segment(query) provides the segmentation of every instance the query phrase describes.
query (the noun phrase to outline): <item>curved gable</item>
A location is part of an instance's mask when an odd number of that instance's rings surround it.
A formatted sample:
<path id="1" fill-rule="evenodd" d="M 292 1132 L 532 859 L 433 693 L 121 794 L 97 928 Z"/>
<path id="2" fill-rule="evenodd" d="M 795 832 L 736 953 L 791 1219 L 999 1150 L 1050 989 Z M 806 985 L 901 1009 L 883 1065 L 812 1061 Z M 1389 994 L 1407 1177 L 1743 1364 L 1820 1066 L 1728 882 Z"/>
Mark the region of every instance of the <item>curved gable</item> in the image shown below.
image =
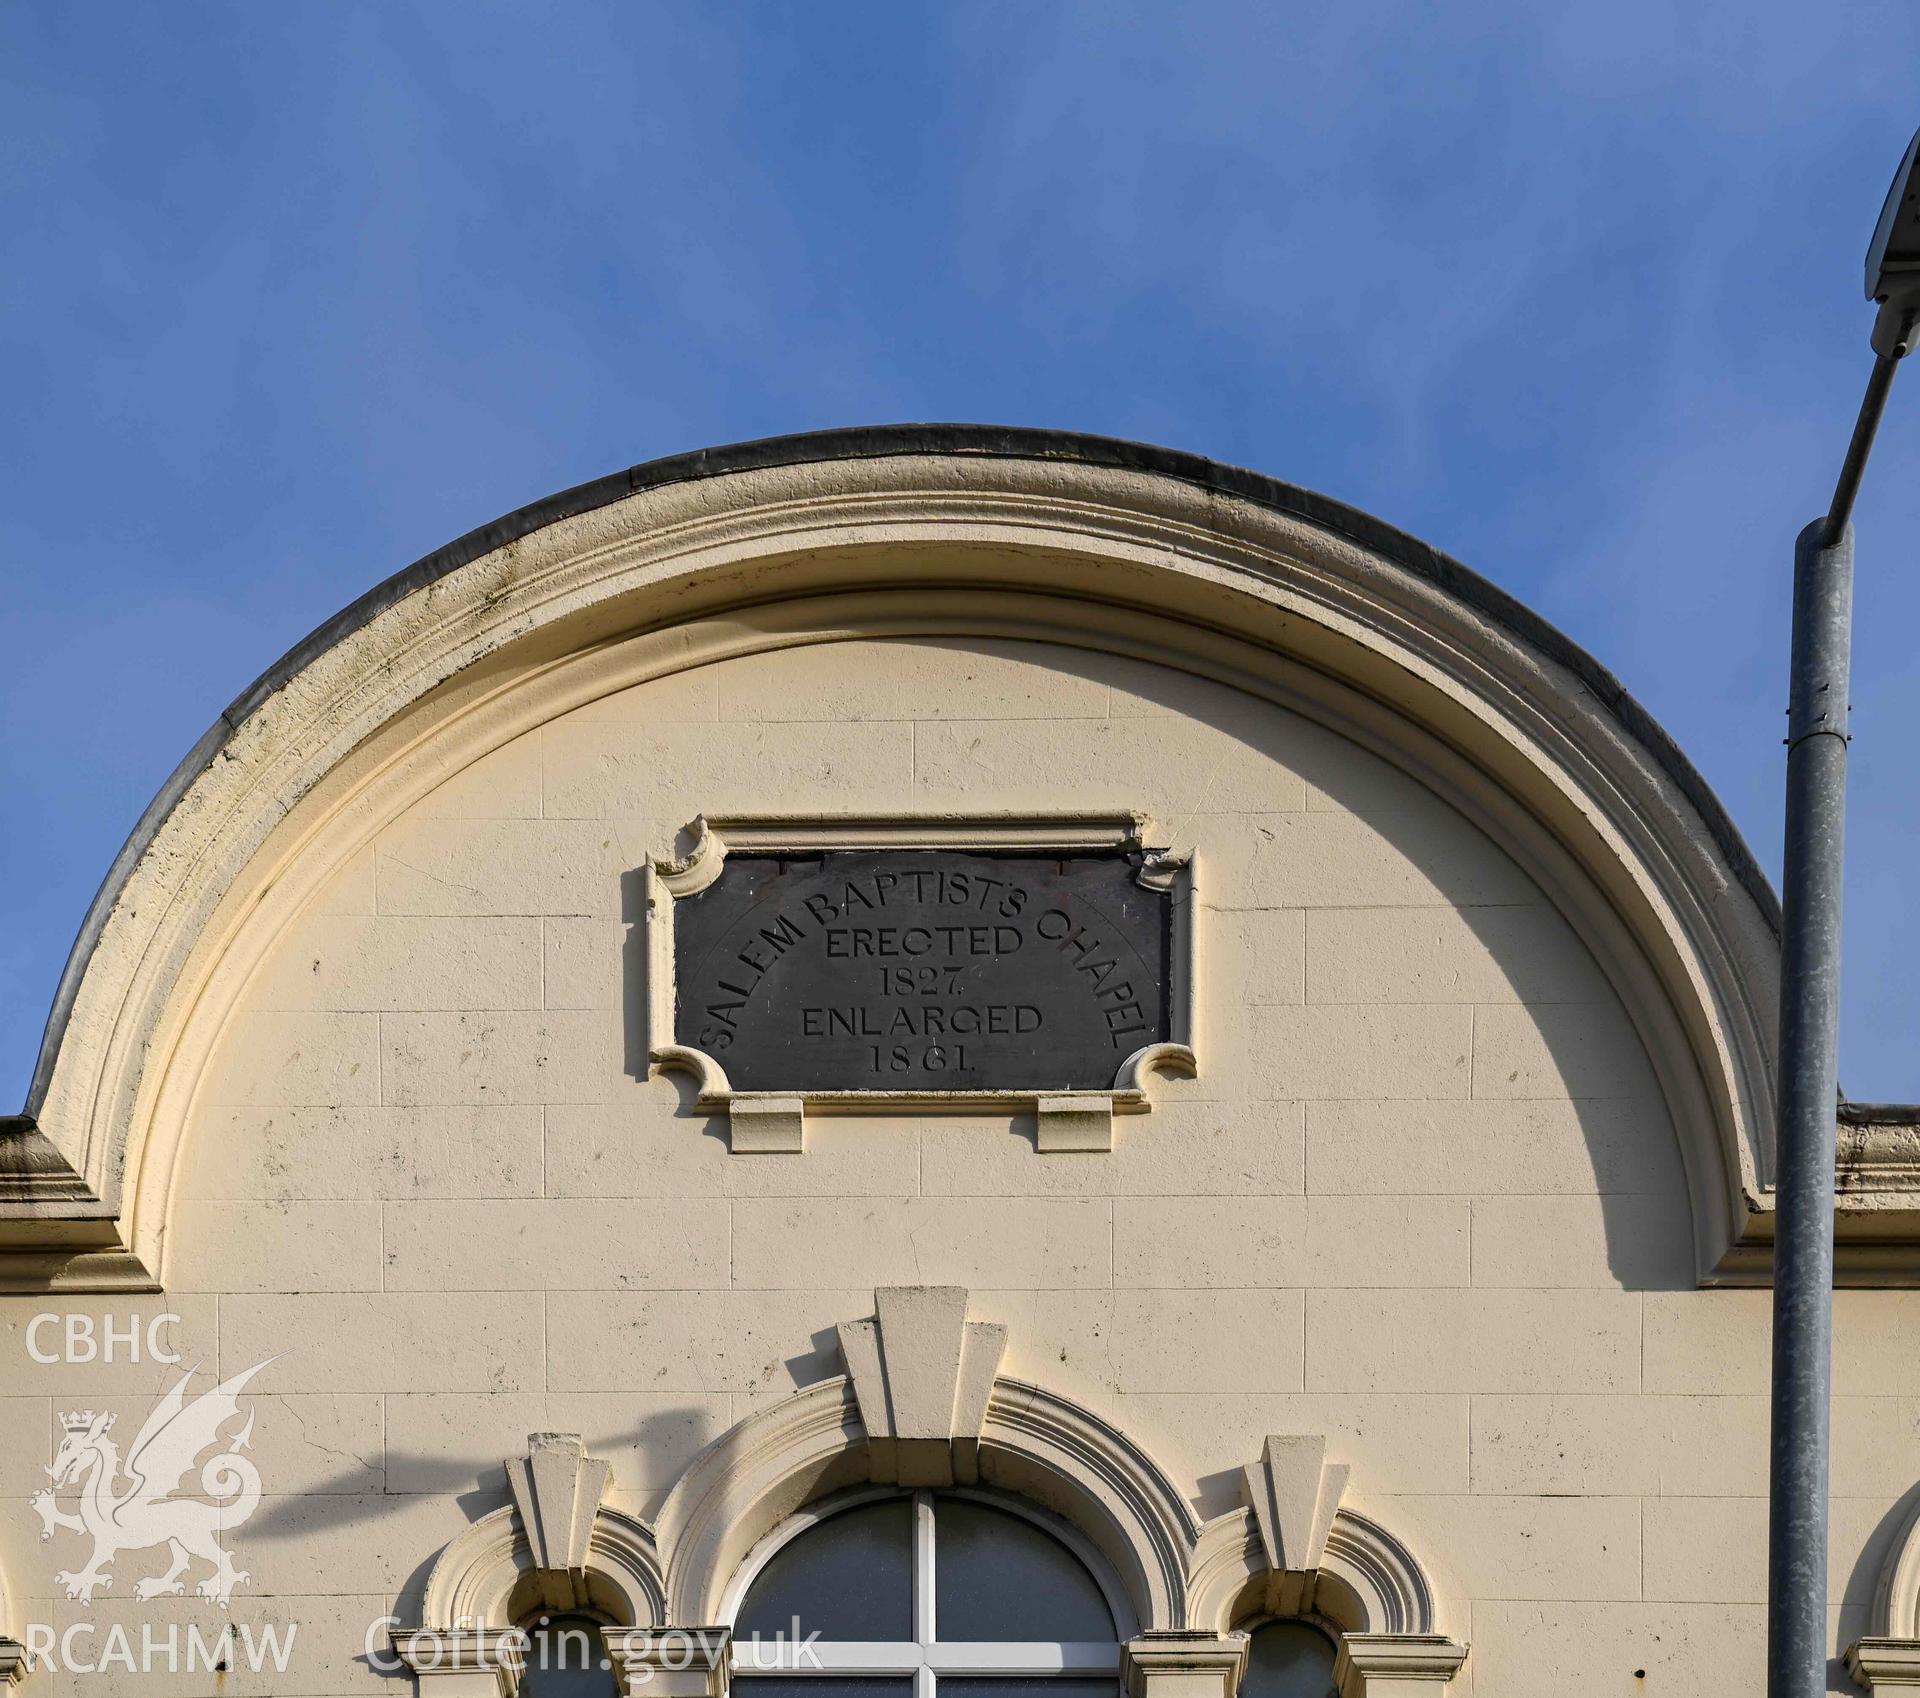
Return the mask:
<path id="1" fill-rule="evenodd" d="M 220 718 L 149 809 L 103 885 L 62 983 L 0 1204 L 11 1284 L 144 1285 L 165 1278 L 179 1164 L 232 1050 L 235 1021 L 277 1012 L 259 1004 L 299 927 L 379 844 L 421 829 L 461 786 L 486 792 L 533 738 L 571 738 L 588 779 L 666 764 L 686 782 L 605 805 L 659 828 L 608 849 L 581 833 L 580 860 L 616 920 L 622 883 L 696 814 L 768 807 L 877 815 L 1075 805 L 1168 815 L 1219 869 L 1222 913 L 1262 911 L 1261 840 L 1187 820 L 1236 812 L 1194 786 L 1198 750 L 1286 814 L 1354 819 L 1353 841 L 1396 854 L 1455 908 L 1446 877 L 1522 881 L 1479 907 L 1539 908 L 1536 934 L 1471 938 L 1483 957 L 1585 961 L 1619 1033 L 1603 1046 L 1644 1066 L 1682 1166 L 1698 1274 L 1718 1280 L 1765 1277 L 1776 912 L 1763 878 L 1698 777 L 1610 674 L 1465 568 L 1351 510 L 1258 477 L 1163 451 L 1070 436 L 951 427 L 906 427 L 779 440 L 656 463 L 561 495 L 464 538 L 372 591 L 288 655 Z M 597 747 L 593 730 L 625 699 L 630 723 L 671 724 L 661 703 L 688 682 L 778 674 L 775 689 L 818 693 L 913 645 L 1109 691 L 1136 684 L 1144 721 L 1167 708 L 1182 729 L 1056 742 L 1049 768 L 1002 727 L 985 759 L 1002 780 L 969 787 L 981 750 L 929 734 L 924 771 L 863 781 L 863 739 L 832 740 L 828 710 L 754 768 L 737 764 L 750 735 L 669 736 Z M 965 665 L 896 679 L 896 695 L 969 699 Z M 1550 1017 L 1529 1017 L 1524 1035 L 1563 1075 L 1591 1022 L 1552 1042 Z M 1905 1255 L 1867 1185 L 1854 1204 L 1878 1220 L 1879 1267 Z M 1404 1130 L 1408 1115 L 1348 1109 L 1358 1139 Z M 1343 936 L 1354 957 L 1406 946 L 1351 919 Z M 1192 1089 L 1232 1063 L 1223 1039 Z M 1295 860 L 1346 853 L 1302 840 Z M 1444 872 L 1449 832 L 1470 843 Z"/>

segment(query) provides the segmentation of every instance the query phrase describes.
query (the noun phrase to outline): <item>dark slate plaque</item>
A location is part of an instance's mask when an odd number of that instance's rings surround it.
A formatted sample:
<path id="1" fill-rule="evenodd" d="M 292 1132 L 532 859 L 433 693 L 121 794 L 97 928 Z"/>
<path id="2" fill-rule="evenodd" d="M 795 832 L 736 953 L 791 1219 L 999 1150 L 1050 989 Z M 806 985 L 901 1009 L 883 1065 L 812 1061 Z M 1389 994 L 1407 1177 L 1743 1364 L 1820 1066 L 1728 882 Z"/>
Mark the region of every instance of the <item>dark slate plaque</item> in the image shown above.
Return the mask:
<path id="1" fill-rule="evenodd" d="M 730 853 L 712 886 L 673 905 L 677 1041 L 715 1057 L 737 1091 L 1046 1091 L 1111 1088 L 1118 1066 L 1139 1047 L 1170 1038 L 1170 894 L 1137 883 L 1134 860 L 1117 851 L 1008 855 L 930 850 L 860 850 L 794 854 Z"/>

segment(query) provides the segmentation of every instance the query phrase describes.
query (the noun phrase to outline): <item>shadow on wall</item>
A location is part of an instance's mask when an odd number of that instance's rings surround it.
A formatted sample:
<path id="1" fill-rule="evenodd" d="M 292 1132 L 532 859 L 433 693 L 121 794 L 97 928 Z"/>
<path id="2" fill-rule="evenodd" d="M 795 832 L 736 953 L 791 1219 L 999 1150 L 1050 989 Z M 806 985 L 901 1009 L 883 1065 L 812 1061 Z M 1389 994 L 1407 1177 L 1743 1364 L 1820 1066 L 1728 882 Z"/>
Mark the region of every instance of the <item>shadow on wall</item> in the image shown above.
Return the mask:
<path id="1" fill-rule="evenodd" d="M 1539 1287 L 1593 1282 L 1565 1274 L 1570 1258 L 1603 1256 L 1615 1283 L 1630 1290 L 1694 1289 L 1696 1282 L 1688 1192 L 1677 1141 L 1655 1076 L 1619 998 L 1572 928 L 1516 863 L 1446 801 L 1394 764 L 1314 721 L 1210 680 L 1113 655 L 1041 644 L 931 640 L 899 646 L 1009 658 L 1104 686 L 1107 715 L 1058 721 L 1085 734 L 1088 757 L 1063 778 L 1058 806 L 1147 810 L 1174 836 L 1204 845 L 1201 898 L 1210 930 L 1295 938 L 1292 956 L 1215 968 L 1199 1077 L 1181 1096 L 1201 1100 L 1225 1044 L 1279 1056 L 1254 1095 L 1307 1101 L 1310 1192 L 1472 1198 L 1473 1284 Z M 625 1071 L 647 1078 L 646 1010 L 649 993 L 643 873 L 623 874 Z M 999 776 L 976 749 L 968 778 L 915 798 L 941 810 L 996 805 Z M 1341 1076 L 1289 1063 L 1331 1040 L 1354 1058 Z M 670 1073 L 682 1117 L 702 1117 L 686 1075 Z M 1033 1140 L 1032 1116 L 995 1117 L 998 1127 Z M 1016 794 L 1030 781 L 1026 769 L 1006 775 Z M 1407 1059 L 1413 1050 L 1432 1055 L 1428 1072 Z"/>
<path id="2" fill-rule="evenodd" d="M 306 1488 L 300 1495 L 268 1499 L 235 1539 L 236 1546 L 302 1541 L 339 1529 L 368 1526 L 407 1509 L 423 1498 L 449 1498 L 458 1506 L 461 1523 L 470 1523 L 511 1501 L 503 1466 L 509 1454 L 524 1445 L 524 1437 L 494 1436 L 500 1456 L 489 1461 L 484 1440 L 436 1454 L 387 1453 L 384 1470 L 385 1490 L 366 1492 L 366 1467 L 352 1467 Z M 614 1460 L 625 1454 L 648 1458 L 647 1479 L 662 1484 L 633 1494 L 643 1517 L 653 1512 L 653 1498 L 720 1429 L 712 1409 L 690 1406 L 650 1410 L 619 1435 L 587 1435 L 589 1452 Z M 399 1587 L 394 1610 L 405 1620 L 414 1620 L 438 1549 L 437 1543 Z M 409 1532 L 406 1555 L 413 1556 L 416 1538 Z M 628 1494 L 619 1483 L 617 1460 L 614 1494 Z"/>
<path id="3" fill-rule="evenodd" d="M 1883 1576 L 1898 1554 L 1898 1548 L 1920 1507 L 1920 1483 L 1908 1489 L 1876 1523 L 1834 1602 L 1838 1607 L 1836 1642 L 1842 1651 L 1859 1638 L 1888 1631 L 1876 1608 L 1877 1594 Z M 1864 1689 L 1854 1683 L 1842 1656 L 1828 1662 L 1829 1691 L 1853 1695 Z M 1894 1630 L 1896 1636 L 1905 1631 L 1896 1624 Z M 1894 1599 L 1894 1607 L 1899 1610 L 1902 1600 Z"/>

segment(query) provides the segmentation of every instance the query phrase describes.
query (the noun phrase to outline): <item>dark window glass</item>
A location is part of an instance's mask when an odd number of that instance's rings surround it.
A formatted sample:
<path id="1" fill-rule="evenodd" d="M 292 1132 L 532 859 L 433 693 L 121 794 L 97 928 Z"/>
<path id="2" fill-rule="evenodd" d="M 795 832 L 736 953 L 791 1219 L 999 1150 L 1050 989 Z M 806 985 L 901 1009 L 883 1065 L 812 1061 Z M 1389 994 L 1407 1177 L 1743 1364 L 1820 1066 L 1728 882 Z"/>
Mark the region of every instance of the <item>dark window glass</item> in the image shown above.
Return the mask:
<path id="1" fill-rule="evenodd" d="M 813 1632 L 829 1641 L 909 1641 L 913 1638 L 911 1592 L 912 1502 L 904 1497 L 863 1505 L 834 1514 L 787 1542 L 770 1559 L 750 1587 L 735 1622 L 735 1641 L 749 1641 L 757 1632 L 764 1643 L 793 1637 L 796 1620 L 801 1637 Z M 831 1698 L 828 1687 L 813 1678 L 804 1682 L 813 1698 Z M 785 1698 L 768 1691 L 761 1698 Z M 876 1691 L 872 1698 L 891 1698 Z"/>
<path id="2" fill-rule="evenodd" d="M 729 1689 L 743 1698 L 911 1698 L 913 1682 L 910 1677 L 859 1677 L 829 1674 L 814 1674 L 805 1676 L 732 1676 Z"/>
<path id="3" fill-rule="evenodd" d="M 1334 1680 L 1335 1647 L 1325 1635 L 1304 1622 L 1279 1621 L 1258 1628 L 1251 1634 L 1247 1669 L 1240 1688 L 1240 1698 L 1336 1698 L 1337 1690 Z"/>
<path id="4" fill-rule="evenodd" d="M 523 1698 L 617 1698 L 623 1688 L 608 1658 L 598 1625 L 586 1617 L 560 1616 L 529 1630 L 525 1670 L 518 1690 Z"/>
<path id="5" fill-rule="evenodd" d="M 1110 1641 L 1116 1637 L 1115 1623 L 1101 1590 L 1083 1564 L 1066 1546 L 1025 1518 L 968 1499 L 942 1496 L 936 1503 L 935 1622 L 938 1641 Z M 1065 1695 L 1065 1686 L 1049 1681 L 1049 1690 Z M 1000 1698 L 1018 1698 L 1010 1688 Z M 952 1683 L 941 1682 L 951 1698 Z"/>
<path id="6" fill-rule="evenodd" d="M 1119 1690 L 1117 1679 L 1094 1679 L 1078 1677 L 1041 1677 L 941 1676 L 936 1684 L 940 1698 L 1118 1698 Z"/>

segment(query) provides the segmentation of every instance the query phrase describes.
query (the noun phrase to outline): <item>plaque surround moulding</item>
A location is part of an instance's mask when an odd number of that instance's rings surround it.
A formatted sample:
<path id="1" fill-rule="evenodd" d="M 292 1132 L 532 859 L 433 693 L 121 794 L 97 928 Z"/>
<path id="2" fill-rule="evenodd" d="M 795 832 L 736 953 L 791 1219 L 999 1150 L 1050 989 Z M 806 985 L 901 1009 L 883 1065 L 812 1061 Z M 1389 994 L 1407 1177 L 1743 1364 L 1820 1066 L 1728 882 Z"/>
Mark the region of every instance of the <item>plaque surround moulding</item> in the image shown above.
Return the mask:
<path id="1" fill-rule="evenodd" d="M 698 1107 L 727 1114 L 733 1152 L 800 1152 L 809 1111 L 961 1112 L 1005 1108 L 1034 1112 L 1041 1151 L 1110 1150 L 1114 1114 L 1150 1111 L 1147 1078 L 1156 1072 L 1195 1073 L 1196 864 L 1191 848 L 1175 849 L 1149 818 L 1133 812 L 1002 814 L 833 818 L 764 815 L 697 818 L 688 829 L 694 845 L 682 858 L 655 857 L 645 869 L 647 952 L 646 1040 L 653 1070 L 682 1070 L 694 1079 Z M 1111 1075 L 1059 1085 L 1036 1080 L 920 1083 L 911 1078 L 876 1078 L 872 1084 L 812 1083 L 746 1089 L 729 1077 L 724 1043 L 699 1044 L 683 1017 L 675 911 L 721 881 L 730 856 L 766 863 L 782 858 L 828 864 L 892 865 L 912 870 L 914 851 L 932 857 L 926 868 L 968 857 L 996 857 L 1015 867 L 1058 856 L 1062 867 L 1100 867 L 1108 882 L 1117 876 L 1162 900 L 1166 922 L 1156 1018 L 1131 1046 L 1116 1046 Z M 1078 954 L 1089 986 L 1101 982 L 1096 950 Z M 1050 908 L 1025 913 L 1025 940 L 1040 946 L 1046 936 L 1031 929 Z M 777 922 L 774 937 L 757 946 L 771 966 L 782 950 Z M 875 958 L 837 969 L 884 974 L 890 964 Z M 1073 946 L 1061 936 L 1047 959 L 1057 971 Z M 905 1019 L 926 1018 L 926 1003 L 911 1000 Z M 811 1025 L 835 1018 L 837 1011 L 813 1010 Z M 922 1030 L 916 1057 L 930 1048 Z M 792 1007 L 790 1024 L 809 1017 Z M 1136 1016 L 1112 1013 L 1109 1024 Z M 990 926 L 982 945 L 997 941 Z"/>

